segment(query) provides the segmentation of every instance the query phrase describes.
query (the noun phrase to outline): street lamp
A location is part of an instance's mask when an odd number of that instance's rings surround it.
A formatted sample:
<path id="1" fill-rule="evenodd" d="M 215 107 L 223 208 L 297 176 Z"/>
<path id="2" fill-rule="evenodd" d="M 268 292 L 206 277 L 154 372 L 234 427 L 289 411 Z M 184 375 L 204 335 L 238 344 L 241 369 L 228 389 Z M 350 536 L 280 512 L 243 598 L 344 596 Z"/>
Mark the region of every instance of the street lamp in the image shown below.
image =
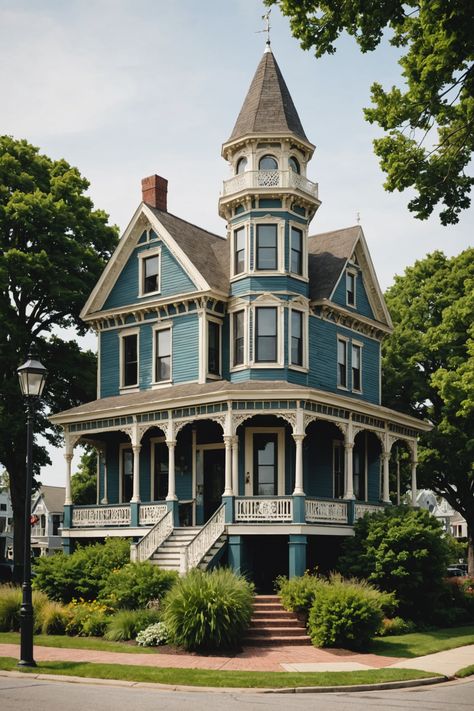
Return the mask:
<path id="1" fill-rule="evenodd" d="M 31 581 L 31 509 L 32 475 L 33 463 L 32 459 L 33 443 L 33 417 L 35 405 L 43 390 L 47 373 L 46 369 L 39 361 L 35 360 L 29 355 L 26 362 L 17 369 L 22 394 L 26 397 L 27 407 L 27 449 L 24 532 L 24 549 L 22 599 L 22 603 L 20 611 L 20 666 L 36 666 L 33 656 L 33 615 Z"/>

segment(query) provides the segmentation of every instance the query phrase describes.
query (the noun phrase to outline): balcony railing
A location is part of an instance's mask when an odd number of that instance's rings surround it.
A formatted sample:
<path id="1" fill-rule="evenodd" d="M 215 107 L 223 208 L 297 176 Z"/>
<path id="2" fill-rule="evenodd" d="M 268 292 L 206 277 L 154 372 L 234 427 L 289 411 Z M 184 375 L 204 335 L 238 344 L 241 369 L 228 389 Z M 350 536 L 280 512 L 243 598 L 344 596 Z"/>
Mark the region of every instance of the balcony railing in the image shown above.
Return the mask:
<path id="1" fill-rule="evenodd" d="M 358 519 L 363 517 L 367 513 L 375 513 L 379 512 L 383 510 L 383 504 L 377 505 L 378 504 L 355 503 L 354 508 L 354 521 L 358 520 Z"/>
<path id="2" fill-rule="evenodd" d="M 253 497 L 237 498 L 235 501 L 235 523 L 247 522 L 249 523 L 260 522 L 291 522 L 293 518 L 293 502 L 291 497 L 260 498 Z"/>
<path id="3" fill-rule="evenodd" d="M 225 197 L 248 189 L 269 188 L 279 188 L 299 190 L 310 195 L 314 198 L 318 199 L 318 184 L 310 181 L 305 177 L 291 170 L 284 171 L 276 170 L 258 170 L 256 171 L 246 171 L 235 176 L 223 182 L 223 196 Z"/>
<path id="4" fill-rule="evenodd" d="M 307 498 L 305 502 L 305 518 L 307 523 L 337 523 L 348 524 L 348 507 L 347 503 L 339 501 L 324 500 Z"/>
<path id="5" fill-rule="evenodd" d="M 86 506 L 73 506 L 71 524 L 73 528 L 93 528 L 127 526 L 131 526 L 131 508 L 129 504 L 120 504 L 116 505 Z M 158 522 L 163 515 L 167 510 L 166 504 L 151 503 L 153 504 L 140 504 L 139 509 L 139 526 L 153 525 Z"/>

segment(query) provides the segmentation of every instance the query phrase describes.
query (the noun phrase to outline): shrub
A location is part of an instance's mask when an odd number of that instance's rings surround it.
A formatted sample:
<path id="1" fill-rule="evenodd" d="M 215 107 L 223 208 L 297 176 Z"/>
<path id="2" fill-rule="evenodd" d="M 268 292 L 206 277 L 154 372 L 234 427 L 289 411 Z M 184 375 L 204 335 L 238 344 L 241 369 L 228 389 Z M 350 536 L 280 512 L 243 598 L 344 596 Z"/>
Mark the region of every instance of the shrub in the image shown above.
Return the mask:
<path id="1" fill-rule="evenodd" d="M 111 607 L 132 609 L 143 608 L 151 601 L 160 601 L 163 596 L 171 587 L 178 577 L 176 572 L 163 570 L 148 562 L 128 563 L 121 568 L 111 571 L 104 584 L 99 598 Z"/>
<path id="2" fill-rule="evenodd" d="M 169 636 L 166 626 L 162 621 L 149 626 L 137 634 L 136 639 L 137 645 L 146 647 L 153 646 L 157 646 L 165 644 L 168 642 Z"/>
<path id="3" fill-rule="evenodd" d="M 163 605 L 163 619 L 169 632 L 171 641 L 189 650 L 228 648 L 236 647 L 244 631 L 250 623 L 253 605 L 253 585 L 244 578 L 227 569 L 219 568 L 207 573 L 195 568 L 178 580 L 165 597 Z"/>
<path id="4" fill-rule="evenodd" d="M 474 620 L 474 592 L 472 586 L 473 581 L 470 579 L 455 577 L 444 580 L 443 585 L 443 592 L 438 601 L 438 605 L 433 614 L 432 621 L 436 624 L 447 627 Z"/>
<path id="5" fill-rule="evenodd" d="M 73 600 L 67 607 L 69 618 L 66 630 L 67 634 L 71 635 L 86 636 L 103 636 L 108 622 L 108 610 L 106 606 L 96 601 Z"/>
<path id="6" fill-rule="evenodd" d="M 60 635 L 65 634 L 71 618 L 69 610 L 64 606 L 62 604 L 55 601 L 48 601 L 42 606 L 41 611 L 35 626 L 37 632 L 48 635 Z"/>
<path id="7" fill-rule="evenodd" d="M 365 578 L 383 591 L 394 592 L 399 602 L 398 610 L 402 617 L 417 620 L 430 620 L 442 593 L 442 581 L 450 555 L 449 547 L 444 539 L 442 525 L 426 510 L 400 507 L 387 507 L 381 513 L 368 514 L 357 521 L 354 527 L 355 536 L 346 538 L 343 545 L 343 554 L 338 563 L 339 570 L 345 575 Z"/>
<path id="8" fill-rule="evenodd" d="M 392 597 L 382 593 L 364 581 L 350 580 L 344 580 L 340 575 L 332 575 L 329 581 L 320 581 L 318 592 L 310 611 L 308 626 L 309 633 L 314 645 L 320 647 L 343 647 L 351 649 L 363 649 L 380 628 L 385 610 L 394 604 Z"/>
<path id="9" fill-rule="evenodd" d="M 317 589 L 320 583 L 320 579 L 306 571 L 303 576 L 289 579 L 284 576 L 280 576 L 276 579 L 275 584 L 276 590 L 281 599 L 283 606 L 288 610 L 303 614 L 307 617 L 310 609 L 314 601 Z"/>
<path id="10" fill-rule="evenodd" d="M 106 639 L 116 641 L 127 641 L 136 637 L 138 633 L 142 631 L 153 623 L 157 622 L 159 618 L 159 613 L 155 610 L 145 610 L 121 610 L 115 613 L 109 620 L 107 626 L 107 630 L 104 635 Z"/>
<path id="11" fill-rule="evenodd" d="M 0 587 L 0 631 L 18 631 L 20 627 L 20 610 L 22 602 L 22 588 L 8 584 Z M 40 592 L 33 592 L 32 597 L 35 631 L 38 626 L 38 621 L 41 617 L 41 611 L 43 607 L 48 601 L 46 596 Z"/>
<path id="12" fill-rule="evenodd" d="M 411 633 L 415 631 L 415 626 L 412 621 L 401 619 L 403 618 L 397 616 L 393 618 L 384 618 L 381 627 L 378 632 L 378 636 L 393 636 Z"/>
<path id="13" fill-rule="evenodd" d="M 35 564 L 35 576 L 33 582 L 34 587 L 45 592 L 50 599 L 66 603 L 78 598 L 91 601 L 96 599 L 111 571 L 124 565 L 129 562 L 129 542 L 124 539 L 109 538 L 103 543 L 80 547 L 73 553 L 67 556 L 62 553 L 51 556 L 38 558 Z"/>

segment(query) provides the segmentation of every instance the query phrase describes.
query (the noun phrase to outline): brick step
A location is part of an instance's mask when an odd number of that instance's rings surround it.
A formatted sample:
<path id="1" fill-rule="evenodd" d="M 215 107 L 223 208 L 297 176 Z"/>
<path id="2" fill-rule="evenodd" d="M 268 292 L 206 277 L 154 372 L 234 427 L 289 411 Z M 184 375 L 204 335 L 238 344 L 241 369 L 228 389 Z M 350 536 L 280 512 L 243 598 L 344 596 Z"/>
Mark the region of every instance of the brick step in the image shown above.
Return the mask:
<path id="1" fill-rule="evenodd" d="M 281 604 L 273 603 L 261 603 L 257 601 L 258 602 L 254 602 L 254 609 L 258 611 L 279 611 L 284 612 L 285 610 Z"/>
<path id="2" fill-rule="evenodd" d="M 277 603 L 281 605 L 280 597 L 277 595 L 257 595 L 255 599 L 256 602 L 272 602 Z"/>
<path id="3" fill-rule="evenodd" d="M 296 636 L 294 637 L 306 636 L 306 629 L 304 628 L 294 626 L 286 627 L 278 627 L 256 628 L 250 626 L 245 635 L 250 637 L 261 636 L 267 637 L 272 636 Z"/>
<path id="4" fill-rule="evenodd" d="M 266 611 L 264 610 L 262 611 L 253 609 L 253 618 L 258 619 L 295 619 L 294 613 L 285 610 L 279 611 Z"/>
<path id="5" fill-rule="evenodd" d="M 251 623 L 252 628 L 265 628 L 284 627 L 288 627 L 290 621 L 299 628 L 305 629 L 305 625 L 304 622 L 295 619 L 291 617 L 287 617 L 282 619 L 278 618 L 267 618 L 257 619 L 252 616 Z"/>
<path id="6" fill-rule="evenodd" d="M 280 646 L 307 646 L 312 644 L 310 638 L 306 636 L 302 637 L 303 636 L 283 637 L 279 636 L 267 637 L 262 636 L 260 637 L 245 637 L 242 642 L 243 646 L 257 646 L 261 647 Z"/>

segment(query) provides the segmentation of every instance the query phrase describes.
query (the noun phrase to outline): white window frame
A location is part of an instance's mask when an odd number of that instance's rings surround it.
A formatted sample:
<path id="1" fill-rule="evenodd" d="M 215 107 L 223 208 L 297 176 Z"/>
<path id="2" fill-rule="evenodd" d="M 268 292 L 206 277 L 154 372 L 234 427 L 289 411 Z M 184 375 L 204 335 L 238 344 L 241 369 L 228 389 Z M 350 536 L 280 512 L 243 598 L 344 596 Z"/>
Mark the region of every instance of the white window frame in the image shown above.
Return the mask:
<path id="1" fill-rule="evenodd" d="M 230 332 L 229 336 L 230 344 L 230 372 L 236 372 L 249 368 L 249 309 L 248 304 L 240 304 L 234 307 L 229 313 L 230 317 Z M 235 314 L 243 311 L 244 315 L 244 361 L 242 364 L 234 365 L 234 322 Z"/>
<path id="2" fill-rule="evenodd" d="M 146 297 L 156 295 L 161 293 L 161 246 L 150 249 L 144 249 L 137 253 L 137 256 L 139 264 L 139 273 L 138 296 L 141 297 Z M 158 257 L 158 272 L 157 277 L 158 287 L 155 291 L 145 292 L 144 289 L 144 279 L 145 275 L 144 266 L 145 259 L 147 259 L 156 256 Z"/>
<path id="3" fill-rule="evenodd" d="M 300 307 L 294 307 L 290 305 L 288 312 L 288 367 L 293 370 L 304 372 L 308 372 L 309 352 L 308 344 L 309 340 L 308 327 L 308 311 Z M 292 345 L 292 315 L 293 311 L 300 313 L 302 316 L 302 364 L 300 365 L 291 363 Z"/>
<path id="4" fill-rule="evenodd" d="M 230 232 L 231 242 L 231 278 L 240 278 L 248 274 L 249 270 L 249 250 L 250 252 L 249 225 L 248 221 L 234 224 L 233 224 Z M 235 272 L 235 245 L 236 247 L 235 233 L 242 228 L 244 229 L 245 245 L 244 268 L 242 272 Z"/>
<path id="5" fill-rule="evenodd" d="M 307 237 L 308 232 L 306 226 L 298 222 L 289 220 L 288 225 L 288 272 L 293 278 L 308 282 L 308 260 Z M 291 235 L 292 227 L 302 232 L 302 273 L 300 274 L 291 271 Z"/>
<path id="6" fill-rule="evenodd" d="M 119 503 L 129 503 L 129 502 L 123 502 L 123 452 L 126 450 L 130 450 L 132 454 L 132 487 L 133 485 L 133 481 L 134 471 L 133 469 L 134 465 L 134 461 L 132 444 L 128 442 L 124 443 L 120 443 L 119 448 Z"/>
<path id="7" fill-rule="evenodd" d="M 346 305 L 352 308 L 357 308 L 357 281 L 358 273 L 356 269 L 350 267 L 346 269 L 345 278 L 345 285 Z M 354 278 L 353 279 L 353 288 L 354 286 L 353 292 L 354 300 L 351 304 L 348 297 L 349 294 L 348 283 L 350 277 Z"/>
<path id="8" fill-rule="evenodd" d="M 358 393 L 363 393 L 363 376 L 362 378 L 363 371 L 363 345 L 360 341 L 353 340 L 351 343 L 351 387 L 352 391 Z M 355 388 L 353 380 L 353 348 L 359 348 L 359 362 L 360 384 L 360 388 Z"/>
<path id="9" fill-rule="evenodd" d="M 253 240 L 253 262 L 251 272 L 253 274 L 268 276 L 285 274 L 285 221 L 278 217 L 271 215 L 267 215 L 251 220 Z M 276 224 L 277 228 L 277 268 L 273 270 L 267 270 L 257 269 L 257 227 L 261 225 L 269 225 Z"/>
<path id="10" fill-rule="evenodd" d="M 254 496 L 253 491 L 253 482 L 254 478 L 253 463 L 253 435 L 257 433 L 272 434 L 277 434 L 277 445 L 278 449 L 277 456 L 277 492 L 274 496 L 283 496 L 285 493 L 285 427 L 249 427 L 245 429 L 245 496 Z"/>
<path id="11" fill-rule="evenodd" d="M 284 368 L 284 305 L 279 301 L 272 299 L 265 299 L 261 297 L 251 304 L 250 309 L 253 321 L 253 341 L 252 358 L 249 362 L 252 368 Z M 276 310 L 277 342 L 276 352 L 277 356 L 277 361 L 261 362 L 256 361 L 256 322 L 256 310 L 259 308 L 273 308 Z"/>
<path id="12" fill-rule="evenodd" d="M 209 379 L 222 379 L 222 322 L 220 319 L 207 315 L 206 319 L 205 338 L 205 348 L 206 370 L 206 377 Z M 210 322 L 217 324 L 219 331 L 219 335 L 218 374 L 212 373 L 209 370 L 209 324 Z"/>
<path id="13" fill-rule="evenodd" d="M 350 338 L 338 334 L 336 341 L 337 345 L 336 352 L 336 365 L 337 369 L 336 376 L 336 385 L 339 390 L 349 391 L 349 350 Z M 347 384 L 343 385 L 339 383 L 339 342 L 343 342 L 345 345 L 345 355 L 346 383 Z"/>
<path id="14" fill-rule="evenodd" d="M 140 327 L 134 327 L 119 332 L 119 358 L 120 380 L 120 391 L 132 392 L 139 390 L 140 376 Z M 124 367 L 125 363 L 124 358 L 124 341 L 125 337 L 131 336 L 136 335 L 137 339 L 137 382 L 133 384 L 127 385 L 124 384 Z"/>
<path id="15" fill-rule="evenodd" d="M 162 387 L 167 386 L 173 382 L 173 321 L 167 321 L 165 322 L 161 322 L 153 326 L 152 333 L 153 342 L 152 345 L 152 377 L 151 381 L 152 389 L 158 389 Z M 170 330 L 170 378 L 167 380 L 156 381 L 156 364 L 157 350 L 156 346 L 157 332 L 166 330 Z"/>

